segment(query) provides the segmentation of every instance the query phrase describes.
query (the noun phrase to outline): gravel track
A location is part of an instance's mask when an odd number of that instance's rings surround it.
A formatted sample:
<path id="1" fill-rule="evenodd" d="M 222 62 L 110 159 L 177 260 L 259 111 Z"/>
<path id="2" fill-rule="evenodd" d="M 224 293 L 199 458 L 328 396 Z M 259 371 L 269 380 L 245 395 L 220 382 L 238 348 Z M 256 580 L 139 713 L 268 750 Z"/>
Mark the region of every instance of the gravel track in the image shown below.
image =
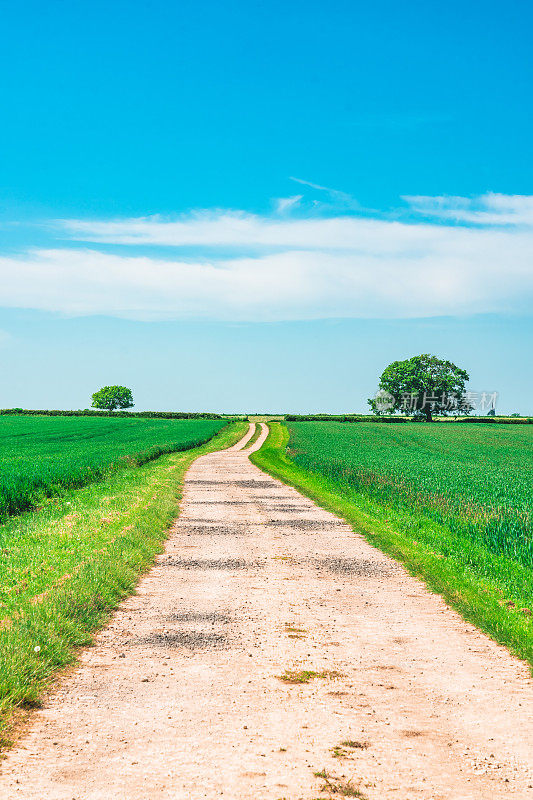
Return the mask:
<path id="1" fill-rule="evenodd" d="M 81 658 L 80 666 L 64 678 L 33 719 L 30 729 L 1 764 L 0 797 L 4 800 L 198 800 L 224 797 L 230 800 L 309 800 L 320 797 L 338 797 L 355 787 L 370 800 L 501 800 L 510 796 L 533 799 L 533 685 L 527 668 L 457 615 L 398 564 L 369 545 L 340 520 L 253 466 L 247 456 L 262 443 L 267 429 L 252 448 L 241 451 L 254 426 L 236 447 L 199 457 L 187 474 L 181 515 L 172 530 L 164 554 Z M 309 683 L 282 681 L 280 676 L 307 670 Z M 315 772 L 326 769 L 330 790 Z"/>

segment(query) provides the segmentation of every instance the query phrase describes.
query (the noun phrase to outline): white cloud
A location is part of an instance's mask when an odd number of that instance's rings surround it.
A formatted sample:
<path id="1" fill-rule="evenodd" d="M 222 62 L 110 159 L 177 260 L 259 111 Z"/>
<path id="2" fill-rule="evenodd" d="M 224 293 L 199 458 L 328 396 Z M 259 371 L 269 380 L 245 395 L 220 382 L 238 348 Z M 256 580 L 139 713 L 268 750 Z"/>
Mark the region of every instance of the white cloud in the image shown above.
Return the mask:
<path id="1" fill-rule="evenodd" d="M 533 299 L 533 197 L 489 195 L 476 199 L 444 197 L 410 197 L 411 209 L 438 219 L 436 223 L 391 220 L 351 215 L 304 217 L 299 203 L 301 195 L 278 200 L 278 215 L 260 215 L 224 210 L 197 211 L 168 221 L 160 217 L 108 220 L 66 220 L 54 223 L 54 231 L 70 238 L 69 246 L 32 249 L 20 255 L 0 255 L 0 306 L 40 309 L 74 315 L 103 314 L 139 319 L 286 320 L 351 317 L 422 317 L 493 312 L 530 312 Z M 174 257 L 169 256 L 168 246 L 174 248 Z"/>
<path id="2" fill-rule="evenodd" d="M 432 197 L 422 196 L 409 196 L 403 197 L 417 213 L 442 219 L 471 224 L 494 225 L 520 225 L 533 226 L 533 196 L 515 195 L 505 195 L 494 193 L 488 193 L 480 197 L 474 198 L 443 196 Z"/>
<path id="3" fill-rule="evenodd" d="M 18 257 L 0 257 L 1 305 L 41 309 L 75 315 L 104 314 L 140 319 L 164 319 L 279 320 L 350 317 L 413 317 L 529 310 L 533 299 L 533 229 L 475 228 L 407 223 L 342 217 L 326 219 L 284 220 L 221 211 L 194 215 L 172 222 L 150 219 L 103 222 L 68 222 L 70 233 L 107 242 L 195 247 L 195 258 L 140 256 L 130 249 L 113 254 L 93 248 L 38 249 Z M 241 249 L 231 259 L 216 251 L 216 245 Z"/>
<path id="4" fill-rule="evenodd" d="M 294 218 L 279 218 L 232 211 L 199 211 L 172 221 L 167 221 L 157 217 L 104 221 L 66 220 L 60 222 L 62 229 L 73 239 L 87 242 L 128 245 L 144 245 L 205 248 L 230 247 L 238 249 L 279 248 L 348 250 L 375 254 L 417 251 L 445 241 L 454 234 L 452 229 L 424 224 L 416 225 L 384 220 L 351 216 Z"/>

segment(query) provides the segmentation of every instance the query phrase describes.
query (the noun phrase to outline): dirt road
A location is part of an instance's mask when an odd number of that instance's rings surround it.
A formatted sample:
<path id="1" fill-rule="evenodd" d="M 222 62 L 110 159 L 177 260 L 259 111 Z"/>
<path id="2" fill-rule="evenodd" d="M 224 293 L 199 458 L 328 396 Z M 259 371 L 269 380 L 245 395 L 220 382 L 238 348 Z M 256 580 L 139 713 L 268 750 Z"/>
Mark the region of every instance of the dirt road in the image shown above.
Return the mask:
<path id="1" fill-rule="evenodd" d="M 248 461 L 249 450 L 234 449 L 200 457 L 188 472 L 182 513 L 170 536 L 165 553 L 82 658 L 80 667 L 60 683 L 58 690 L 37 714 L 29 732 L 3 763 L 0 784 L 1 800 L 192 800 L 223 797 L 233 800 L 294 800 L 346 796 L 357 789 L 371 800 L 467 800 L 533 797 L 533 686 L 527 668 L 460 618 L 394 562 L 370 546 L 337 518 L 258 470 Z M 308 683 L 290 683 L 279 679 L 287 671 L 312 673 Z M 329 778 L 314 776 L 324 769 Z"/>

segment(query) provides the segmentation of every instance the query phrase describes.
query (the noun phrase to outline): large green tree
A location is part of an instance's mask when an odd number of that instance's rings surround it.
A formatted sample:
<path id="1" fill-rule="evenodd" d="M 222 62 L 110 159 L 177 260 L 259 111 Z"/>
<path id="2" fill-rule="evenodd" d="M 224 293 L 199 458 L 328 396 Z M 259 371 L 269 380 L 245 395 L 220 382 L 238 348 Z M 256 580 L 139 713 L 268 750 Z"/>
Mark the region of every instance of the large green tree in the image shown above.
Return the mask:
<path id="1" fill-rule="evenodd" d="M 428 354 L 422 354 L 403 361 L 395 361 L 384 370 L 379 380 L 379 390 L 375 397 L 368 401 L 374 413 L 381 414 L 399 411 L 431 422 L 434 415 L 464 415 L 469 413 L 473 408 L 465 391 L 465 386 L 469 378 L 468 373 L 451 362 Z"/>
<path id="2" fill-rule="evenodd" d="M 117 409 L 125 409 L 133 407 L 133 397 L 130 389 L 123 386 L 105 386 L 92 395 L 92 407 L 113 411 Z"/>

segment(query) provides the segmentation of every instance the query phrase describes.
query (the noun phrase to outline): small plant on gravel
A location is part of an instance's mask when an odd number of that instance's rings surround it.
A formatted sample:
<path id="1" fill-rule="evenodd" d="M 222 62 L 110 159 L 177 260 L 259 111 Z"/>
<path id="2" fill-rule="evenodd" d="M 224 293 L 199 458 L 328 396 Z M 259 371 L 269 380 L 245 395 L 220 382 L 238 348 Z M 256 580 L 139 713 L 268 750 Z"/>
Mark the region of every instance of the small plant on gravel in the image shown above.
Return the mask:
<path id="1" fill-rule="evenodd" d="M 330 796 L 335 795 L 340 795 L 346 797 L 351 797 L 360 798 L 360 800 L 365 800 L 365 795 L 349 780 L 347 781 L 343 778 L 339 778 L 330 774 L 324 769 L 314 773 L 315 777 L 320 778 L 325 782 L 320 789 L 320 793 L 328 793 Z"/>
<path id="2" fill-rule="evenodd" d="M 293 625 L 289 623 L 285 623 L 285 629 L 287 633 L 308 633 L 305 629 L 294 626 Z"/>
<path id="3" fill-rule="evenodd" d="M 346 758 L 350 756 L 349 750 L 361 749 L 366 749 L 369 745 L 369 743 L 365 741 L 345 740 L 339 745 L 334 746 L 331 750 L 332 755 L 337 758 Z"/>
<path id="4" fill-rule="evenodd" d="M 307 684 L 312 679 L 319 677 L 317 672 L 310 670 L 302 670 L 298 671 L 294 670 L 286 670 L 282 675 L 278 676 L 278 679 L 286 683 L 297 684 Z"/>
<path id="5" fill-rule="evenodd" d="M 302 628 L 296 627 L 286 622 L 285 627 L 285 631 L 289 638 L 296 639 L 304 639 L 307 632 L 306 630 Z"/>
<path id="6" fill-rule="evenodd" d="M 331 754 L 336 758 L 341 759 L 349 757 L 349 752 L 338 744 L 330 749 Z"/>
<path id="7" fill-rule="evenodd" d="M 365 749 L 369 747 L 369 743 L 365 741 L 344 740 L 341 744 L 342 746 L 354 749 Z"/>
<path id="8" fill-rule="evenodd" d="M 333 678 L 340 677 L 340 673 L 333 671 L 323 671 L 319 672 L 311 670 L 286 670 L 282 675 L 278 676 L 278 679 L 286 683 L 295 684 L 306 684 L 310 682 L 310 680 L 317 678 Z"/>

